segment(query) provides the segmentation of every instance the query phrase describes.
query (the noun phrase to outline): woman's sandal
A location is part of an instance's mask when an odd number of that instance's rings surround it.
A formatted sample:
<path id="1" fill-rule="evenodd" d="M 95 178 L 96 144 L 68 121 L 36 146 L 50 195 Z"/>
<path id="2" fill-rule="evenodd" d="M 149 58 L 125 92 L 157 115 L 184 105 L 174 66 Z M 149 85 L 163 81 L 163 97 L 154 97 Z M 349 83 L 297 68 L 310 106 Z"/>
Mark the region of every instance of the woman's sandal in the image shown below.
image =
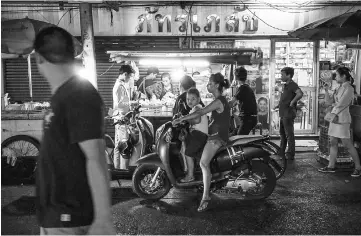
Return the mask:
<path id="1" fill-rule="evenodd" d="M 211 199 L 207 199 L 209 200 L 201 200 L 200 204 L 197 210 L 199 212 L 203 212 L 209 209 Z"/>
<path id="2" fill-rule="evenodd" d="M 183 178 L 179 181 L 182 183 L 185 183 L 194 181 L 196 179 L 194 177 L 187 179 L 187 177 Z"/>

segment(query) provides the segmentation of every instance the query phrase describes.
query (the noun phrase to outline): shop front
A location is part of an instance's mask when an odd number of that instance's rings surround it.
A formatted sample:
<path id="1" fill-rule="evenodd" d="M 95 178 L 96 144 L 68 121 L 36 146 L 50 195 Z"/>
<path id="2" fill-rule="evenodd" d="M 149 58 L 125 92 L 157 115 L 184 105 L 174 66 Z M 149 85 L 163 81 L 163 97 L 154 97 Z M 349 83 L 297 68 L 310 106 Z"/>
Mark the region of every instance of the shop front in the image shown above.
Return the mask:
<path id="1" fill-rule="evenodd" d="M 295 68 L 294 80 L 298 83 L 305 95 L 298 105 L 297 117 L 295 121 L 295 135 L 306 136 L 316 136 L 319 132 L 319 63 L 322 59 L 322 44 L 317 41 L 303 41 L 289 38 L 286 32 L 323 17 L 333 16 L 349 10 L 350 6 L 327 6 L 323 8 L 296 14 L 285 12 L 255 4 L 245 5 L 217 4 L 210 6 L 195 4 L 183 7 L 179 6 L 164 6 L 160 8 L 138 6 L 119 8 L 118 12 L 93 5 L 93 13 L 98 89 L 107 107 L 112 107 L 112 89 L 116 80 L 120 63 L 124 61 L 132 61 L 140 71 L 134 82 L 146 76 L 147 69 L 152 66 L 158 67 L 159 71 L 157 78 L 160 84 L 160 74 L 171 73 L 173 87 L 178 87 L 179 74 L 183 73 L 193 77 L 202 93 L 202 99 L 207 103 L 212 99 L 207 92 L 205 86 L 210 73 L 222 72 L 228 79 L 233 80 L 233 69 L 237 66 L 244 66 L 248 71 L 248 83 L 255 92 L 257 99 L 259 124 L 254 133 L 279 135 L 279 121 L 278 112 L 273 110 L 278 103 L 282 87 L 280 80 L 280 70 L 287 65 Z M 13 101 L 29 101 L 25 59 L 6 59 L 4 63 L 4 92 L 9 94 Z M 147 101 L 142 115 L 149 117 L 155 122 L 163 122 L 171 117 L 171 102 L 160 103 Z M 49 101 L 50 89 L 46 82 L 38 73 L 33 61 L 33 100 L 41 103 Z M 48 13 L 53 21 L 76 36 L 80 35 L 79 15 L 74 14 L 78 9 L 73 9 L 68 17 L 60 18 L 59 13 Z M 198 58 L 206 64 L 201 65 L 170 64 L 168 58 L 187 57 L 187 55 L 174 55 L 174 53 L 183 50 L 207 50 L 207 53 Z M 215 61 L 211 59 L 221 54 L 223 50 L 245 50 L 252 49 L 256 52 L 245 52 L 237 55 L 249 57 L 249 60 L 230 59 L 234 53 L 230 52 L 221 60 Z M 29 12 L 24 12 L 13 15 L 5 13 L 7 19 L 27 17 L 41 20 L 41 16 L 31 11 L 29 5 Z M 17 7 L 3 5 L 4 12 L 10 12 Z M 160 60 L 154 60 L 154 53 L 158 54 L 162 52 Z M 231 96 L 237 88 L 233 86 L 227 93 Z M 112 135 L 114 131 L 110 124 L 106 130 Z M 358 5 L 353 10 L 361 9 Z M 145 62 L 147 58 L 152 60 Z"/>

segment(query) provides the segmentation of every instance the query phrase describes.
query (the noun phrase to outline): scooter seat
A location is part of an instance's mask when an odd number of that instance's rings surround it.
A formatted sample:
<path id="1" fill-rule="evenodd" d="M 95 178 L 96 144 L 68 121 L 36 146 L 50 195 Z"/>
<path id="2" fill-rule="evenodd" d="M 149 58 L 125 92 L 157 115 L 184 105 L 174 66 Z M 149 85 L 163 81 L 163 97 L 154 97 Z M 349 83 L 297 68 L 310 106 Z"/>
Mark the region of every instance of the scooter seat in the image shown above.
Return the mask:
<path id="1" fill-rule="evenodd" d="M 228 143 L 227 141 L 227 146 L 230 145 L 234 144 L 236 141 L 238 145 L 239 144 L 243 144 L 259 140 L 265 139 L 265 137 L 261 135 L 235 135 L 237 136 L 232 136 L 230 137 Z"/>
<path id="2" fill-rule="evenodd" d="M 261 135 L 237 135 L 229 138 L 229 140 L 226 145 L 220 148 L 217 152 L 218 153 L 224 150 L 229 147 L 236 145 L 239 145 L 248 143 L 260 140 L 268 139 L 269 138 Z"/>

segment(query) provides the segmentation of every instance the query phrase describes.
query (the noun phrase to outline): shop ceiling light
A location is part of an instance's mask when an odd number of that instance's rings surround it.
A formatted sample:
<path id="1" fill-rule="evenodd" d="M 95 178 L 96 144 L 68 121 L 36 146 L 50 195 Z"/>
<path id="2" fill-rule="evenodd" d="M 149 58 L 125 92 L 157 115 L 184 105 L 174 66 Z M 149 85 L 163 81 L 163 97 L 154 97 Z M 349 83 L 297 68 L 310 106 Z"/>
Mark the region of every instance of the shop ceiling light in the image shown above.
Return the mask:
<path id="1" fill-rule="evenodd" d="M 183 63 L 184 66 L 193 67 L 207 67 L 211 64 L 208 61 L 204 60 L 184 60 Z"/>
<path id="2" fill-rule="evenodd" d="M 184 60 L 178 59 L 170 59 L 150 58 L 152 59 L 149 58 L 145 59 L 140 59 L 139 62 L 140 65 L 151 66 L 172 66 L 177 67 L 181 66 L 194 67 L 206 67 L 210 65 L 210 63 L 209 62 L 205 60 L 189 59 L 182 59 Z"/>
<path id="3" fill-rule="evenodd" d="M 76 71 L 76 73 L 80 78 L 90 80 L 88 81 L 92 82 L 92 80 L 95 76 L 93 71 L 95 70 L 84 68 L 86 67 L 79 67 Z"/>
<path id="4" fill-rule="evenodd" d="M 160 59 L 155 58 L 151 59 L 140 59 L 139 62 L 140 65 L 153 66 L 181 66 L 182 64 L 180 60 L 172 59 Z"/>

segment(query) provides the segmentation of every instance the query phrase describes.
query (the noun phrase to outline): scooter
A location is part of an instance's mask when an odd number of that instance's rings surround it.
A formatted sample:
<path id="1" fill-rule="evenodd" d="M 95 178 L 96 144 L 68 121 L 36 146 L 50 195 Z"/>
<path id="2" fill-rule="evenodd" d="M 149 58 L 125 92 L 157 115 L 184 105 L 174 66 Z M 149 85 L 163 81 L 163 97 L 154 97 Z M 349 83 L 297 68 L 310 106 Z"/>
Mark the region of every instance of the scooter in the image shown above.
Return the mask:
<path id="1" fill-rule="evenodd" d="M 113 113 L 111 109 L 112 116 L 107 116 L 106 119 L 110 119 L 114 120 L 113 126 L 117 125 L 117 124 L 125 126 L 127 134 L 127 140 L 120 141 L 119 143 L 115 144 L 113 140 L 109 135 L 105 134 L 106 150 L 106 154 L 108 166 L 108 171 L 110 172 L 112 180 L 116 180 L 124 178 L 131 178 L 132 175 L 136 167 L 136 162 L 140 157 L 149 153 L 153 152 L 154 132 L 153 126 L 151 122 L 144 118 L 139 115 L 141 106 L 137 105 L 132 111 L 130 111 L 123 116 L 119 112 L 118 110 L 113 111 Z M 128 169 L 118 169 L 114 167 L 114 160 L 113 162 L 114 152 L 115 148 L 118 148 L 122 157 L 125 159 L 130 159 Z"/>
<path id="2" fill-rule="evenodd" d="M 267 137 L 232 136 L 227 145 L 219 149 L 212 160 L 210 164 L 212 176 L 211 185 L 211 191 L 218 192 L 236 194 L 240 194 L 246 199 L 263 199 L 272 194 L 276 184 L 276 177 L 274 172 L 268 163 L 272 155 L 277 155 L 275 148 L 271 145 L 267 144 L 268 140 Z M 199 189 L 203 187 L 201 168 L 195 168 L 195 181 L 184 183 L 179 181 L 185 175 L 182 165 L 183 163 L 180 151 L 182 143 L 178 137 L 188 126 L 183 124 L 173 127 L 171 122 L 167 122 L 162 128 L 156 144 L 156 152 L 145 155 L 137 161 L 138 166 L 134 172 L 132 179 L 133 191 L 141 198 L 152 200 L 157 200 L 162 198 L 170 191 L 171 187 L 182 189 L 189 188 L 197 188 Z"/>
<path id="3" fill-rule="evenodd" d="M 277 180 L 283 176 L 287 167 L 287 160 L 285 156 L 286 155 L 281 155 L 281 150 L 279 146 L 274 143 L 270 141 L 270 136 L 268 135 L 264 135 L 263 136 L 269 140 L 265 141 L 268 145 L 272 146 L 275 151 L 276 151 L 277 155 L 272 155 L 268 164 L 274 171 L 276 175 Z M 240 120 L 239 120 L 237 112 L 234 107 L 232 111 L 231 119 L 230 124 L 230 136 L 235 135 L 237 132 Z M 263 137 L 260 135 L 248 135 L 249 138 L 254 137 Z M 262 124 L 258 123 L 255 128 L 262 126 L 260 125 Z"/>

